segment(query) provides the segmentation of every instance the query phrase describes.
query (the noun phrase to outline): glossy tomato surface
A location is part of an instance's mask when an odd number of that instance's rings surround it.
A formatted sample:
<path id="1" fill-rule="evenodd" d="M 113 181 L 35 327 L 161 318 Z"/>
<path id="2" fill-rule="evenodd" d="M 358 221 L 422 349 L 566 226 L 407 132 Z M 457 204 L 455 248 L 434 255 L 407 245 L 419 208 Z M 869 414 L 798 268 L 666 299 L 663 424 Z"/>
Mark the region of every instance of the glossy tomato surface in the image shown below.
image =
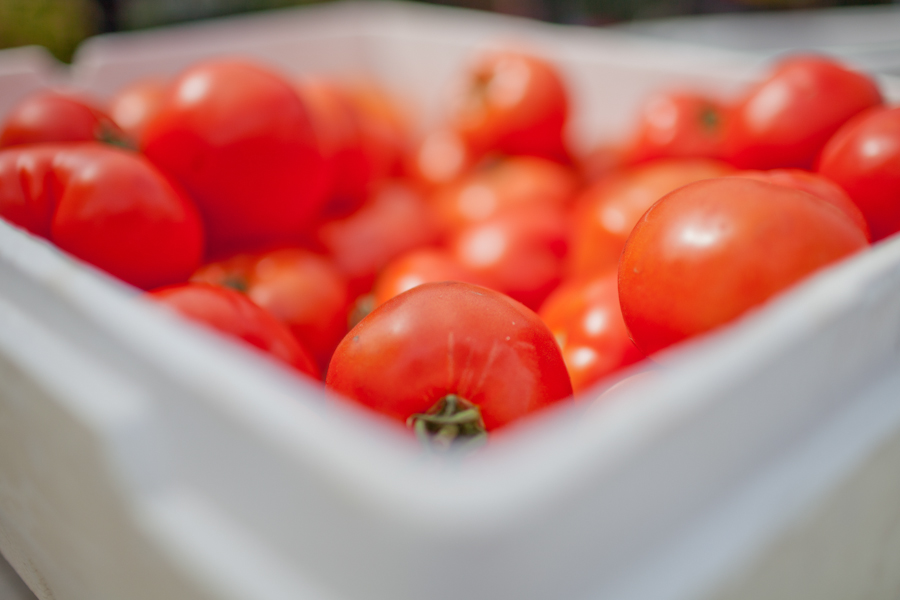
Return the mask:
<path id="1" fill-rule="evenodd" d="M 559 343 L 571 379 L 574 393 L 580 392 L 616 370 L 639 361 L 644 357 L 631 340 L 623 319 L 619 302 L 617 271 L 613 269 L 592 278 L 565 282 L 550 295 L 541 307 L 539 314 Z"/>
<path id="2" fill-rule="evenodd" d="M 0 152 L 0 215 L 12 222 L 50 239 L 61 248 L 133 285 L 146 289 L 186 280 L 199 265 L 203 255 L 204 240 L 203 229 L 197 209 L 181 188 L 161 173 L 143 156 L 95 142 L 72 144 L 24 146 Z"/>
<path id="3" fill-rule="evenodd" d="M 642 215 L 661 197 L 679 187 L 695 181 L 726 175 L 732 172 L 733 168 L 723 162 L 705 159 L 661 159 L 630 168 L 599 182 L 585 190 L 576 201 L 570 253 L 566 272 L 573 277 L 593 276 L 616 267 L 627 237 Z"/>
<path id="4" fill-rule="evenodd" d="M 28 97 L 14 107 L 6 117 L 0 130 L 0 147 L 52 142 L 99 141 L 120 141 L 124 137 L 119 129 L 107 115 L 87 101 L 78 97 L 52 92 L 43 92 Z"/>
<path id="5" fill-rule="evenodd" d="M 293 238 L 311 225 L 312 218 L 326 198 L 327 175 L 307 109 L 291 85 L 275 73 L 247 62 L 222 60 L 199 64 L 189 69 L 176 80 L 158 113 L 145 129 L 140 145 L 150 160 L 181 183 L 197 202 L 206 223 L 211 251 L 215 255 Z"/>
<path id="6" fill-rule="evenodd" d="M 654 95 L 642 107 L 635 133 L 628 152 L 628 159 L 634 163 L 660 158 L 704 158 L 721 159 L 725 157 L 725 141 L 730 108 L 715 99 L 693 92 L 676 91 Z"/>
<path id="7" fill-rule="evenodd" d="M 557 69 L 545 60 L 526 53 L 509 51 L 486 54 L 475 65 L 453 120 L 453 126 L 476 156 L 494 150 L 508 154 L 536 155 L 555 160 L 565 160 L 569 157 L 564 138 L 564 131 L 569 109 L 568 93 Z"/>
<path id="8" fill-rule="evenodd" d="M 865 248 L 868 244 L 864 233 L 838 209 L 803 191 L 745 178 L 727 177 L 692 183 L 664 197 L 645 213 L 626 243 L 619 267 L 619 293 L 624 319 L 635 343 L 646 355 L 722 325 L 822 267 Z"/>
<path id="9" fill-rule="evenodd" d="M 882 97 L 872 77 L 848 69 L 835 61 L 823 56 L 793 56 L 778 63 L 768 78 L 756 86 L 738 103 L 730 119 L 729 150 L 730 160 L 739 168 L 766 169 L 782 167 L 812 168 L 819 152 L 831 136 L 844 122 L 865 109 L 881 104 Z"/>
<path id="10" fill-rule="evenodd" d="M 532 311 L 502 294 L 473 285 L 456 282 L 424 284 L 394 298 L 375 310 L 348 333 L 335 352 L 326 381 L 331 390 L 397 420 L 404 422 L 414 413 L 424 413 L 448 394 L 455 394 L 480 408 L 485 427 L 489 431 L 570 396 L 572 389 L 559 349 L 549 330 Z"/>
<path id="11" fill-rule="evenodd" d="M 312 358 L 283 324 L 265 310 L 256 305 L 243 294 L 234 290 L 202 283 L 190 283 L 158 289 L 148 293 L 147 297 L 174 310 L 183 316 L 247 343 L 270 354 L 308 376 L 319 379 L 319 372 Z"/>
<path id="12" fill-rule="evenodd" d="M 900 230 L 900 108 L 870 110 L 850 121 L 836 133 L 823 150 L 818 165 L 819 173 L 838 183 L 850 196 L 863 213 L 871 231 L 873 240 L 879 240 Z"/>

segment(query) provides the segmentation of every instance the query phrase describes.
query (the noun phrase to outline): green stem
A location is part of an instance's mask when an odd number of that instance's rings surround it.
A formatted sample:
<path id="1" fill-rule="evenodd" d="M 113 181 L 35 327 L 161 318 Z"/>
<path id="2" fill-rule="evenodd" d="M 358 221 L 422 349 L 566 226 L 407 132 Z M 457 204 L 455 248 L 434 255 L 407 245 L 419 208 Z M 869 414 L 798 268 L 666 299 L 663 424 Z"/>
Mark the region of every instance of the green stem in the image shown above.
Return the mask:
<path id="1" fill-rule="evenodd" d="M 448 394 L 439 400 L 424 413 L 412 414 L 407 421 L 407 425 L 413 429 L 416 435 L 425 446 L 435 450 L 446 451 L 452 448 L 481 446 L 486 440 L 487 436 L 479 407 L 454 394 Z"/>

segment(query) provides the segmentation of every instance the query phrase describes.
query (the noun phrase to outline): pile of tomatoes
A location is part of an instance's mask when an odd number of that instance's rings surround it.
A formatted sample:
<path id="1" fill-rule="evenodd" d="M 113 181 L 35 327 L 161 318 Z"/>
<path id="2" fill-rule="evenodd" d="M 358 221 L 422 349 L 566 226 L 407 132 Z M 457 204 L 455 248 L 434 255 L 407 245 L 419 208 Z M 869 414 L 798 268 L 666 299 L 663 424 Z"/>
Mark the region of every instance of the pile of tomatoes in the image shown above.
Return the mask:
<path id="1" fill-rule="evenodd" d="M 372 82 L 288 77 L 249 61 L 223 60 L 196 64 L 173 80 L 146 78 L 119 91 L 103 109 L 80 95 L 49 91 L 26 99 L 5 118 L 0 131 L 0 216 L 138 288 L 163 305 L 269 353 L 342 396 L 409 425 L 417 434 L 438 444 L 483 440 L 486 432 L 584 390 L 623 367 L 736 318 L 814 271 L 900 230 L 900 108 L 887 108 L 873 79 L 822 56 L 784 58 L 763 80 L 728 102 L 687 91 L 667 91 L 647 101 L 628 141 L 601 145 L 586 156 L 573 156 L 565 142 L 570 100 L 563 78 L 551 62 L 511 49 L 482 55 L 468 75 L 468 86 L 441 127 L 414 141 L 404 106 Z"/>

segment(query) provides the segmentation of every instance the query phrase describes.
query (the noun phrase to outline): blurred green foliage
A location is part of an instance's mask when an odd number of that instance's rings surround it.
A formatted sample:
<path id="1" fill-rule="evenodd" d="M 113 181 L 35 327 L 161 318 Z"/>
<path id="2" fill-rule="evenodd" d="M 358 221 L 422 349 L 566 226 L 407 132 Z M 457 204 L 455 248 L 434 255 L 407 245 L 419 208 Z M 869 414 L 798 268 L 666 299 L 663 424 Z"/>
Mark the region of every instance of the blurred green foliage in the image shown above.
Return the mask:
<path id="1" fill-rule="evenodd" d="M 44 46 L 59 59 L 68 62 L 77 46 L 82 40 L 98 31 L 101 14 L 99 7 L 94 0 L 0 0 L 0 48 L 35 44 Z"/>

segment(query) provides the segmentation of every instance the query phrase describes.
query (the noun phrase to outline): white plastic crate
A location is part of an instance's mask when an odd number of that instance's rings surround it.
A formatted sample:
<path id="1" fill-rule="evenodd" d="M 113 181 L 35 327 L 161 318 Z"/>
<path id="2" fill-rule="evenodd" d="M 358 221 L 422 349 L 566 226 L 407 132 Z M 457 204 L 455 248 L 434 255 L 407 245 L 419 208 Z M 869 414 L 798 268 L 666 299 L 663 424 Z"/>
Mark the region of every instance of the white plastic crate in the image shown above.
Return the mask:
<path id="1" fill-rule="evenodd" d="M 900 239 L 888 241 L 821 274 L 742 321 L 668 355 L 669 369 L 584 417 L 584 401 L 557 408 L 501 433 L 484 452 L 463 463 L 435 460 L 388 422 L 326 399 L 320 389 L 261 357 L 134 298 L 134 292 L 23 232 L 0 223 L 0 550 L 42 600 L 242 599 L 265 600 L 596 600 L 802 599 L 897 598 L 900 587 Z M 255 57 L 292 72 L 371 73 L 422 110 L 422 127 L 439 119 L 438 107 L 469 56 L 483 45 L 512 40 L 535 47 L 560 64 L 576 96 L 575 143 L 583 144 L 626 130 L 637 99 L 673 83 L 730 91 L 759 74 L 761 66 L 742 57 L 679 45 L 654 44 L 603 31 L 559 27 L 435 7 L 370 2 L 337 4 L 91 40 L 79 53 L 71 75 L 57 73 L 32 51 L 0 54 L 0 108 L 5 109 L 28 89 L 65 81 L 103 95 L 144 73 L 174 73 L 197 59 L 224 53 Z"/>

